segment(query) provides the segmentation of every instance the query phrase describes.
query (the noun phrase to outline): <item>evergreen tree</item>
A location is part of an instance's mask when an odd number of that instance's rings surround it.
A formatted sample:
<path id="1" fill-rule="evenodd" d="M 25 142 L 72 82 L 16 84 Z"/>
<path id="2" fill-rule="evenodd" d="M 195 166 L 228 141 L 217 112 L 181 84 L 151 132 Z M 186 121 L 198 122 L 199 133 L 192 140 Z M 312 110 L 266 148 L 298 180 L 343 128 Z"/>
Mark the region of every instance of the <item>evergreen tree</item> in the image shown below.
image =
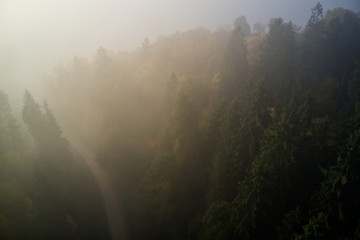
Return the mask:
<path id="1" fill-rule="evenodd" d="M 221 78 L 220 87 L 221 99 L 230 102 L 236 98 L 245 98 L 247 85 L 248 66 L 247 57 L 247 48 L 245 42 L 245 35 L 242 30 L 241 26 L 236 26 L 233 31 L 230 38 L 225 54 L 224 59 L 224 65 Z"/>
<path id="2" fill-rule="evenodd" d="M 251 35 L 251 28 L 249 24 L 246 20 L 246 18 L 245 16 L 241 16 L 237 18 L 236 18 L 234 22 L 234 24 L 233 24 L 235 29 L 238 28 L 239 28 L 244 35 L 244 36 L 248 36 Z"/>
<path id="3" fill-rule="evenodd" d="M 50 237 L 53 239 L 72 239 L 74 235 L 74 230 L 71 225 L 67 216 L 67 208 L 70 200 L 66 198 L 67 188 L 65 170 L 72 168 L 69 164 L 71 160 L 71 155 L 66 140 L 59 136 L 61 132 L 57 123 L 46 103 L 44 105 L 44 112 L 27 90 L 24 97 L 23 118 L 28 127 L 31 134 L 35 140 L 39 155 L 35 168 L 37 189 L 34 196 L 37 210 L 38 208 L 38 216 L 36 220 L 36 229 L 41 230 L 37 233 L 39 239 L 45 239 Z"/>
<path id="4" fill-rule="evenodd" d="M 317 3 L 311 10 L 311 15 L 307 23 L 307 26 L 310 27 L 313 25 L 319 24 L 323 17 L 323 9 L 321 4 L 319 3 Z"/>
<path id="5" fill-rule="evenodd" d="M 17 150 L 21 150 L 23 144 L 19 133 L 19 127 L 14 118 L 12 115 L 10 105 L 7 97 L 1 90 L 0 93 L 0 154 L 4 153 L 5 151 L 10 149 Z"/>
<path id="6" fill-rule="evenodd" d="M 294 89 L 294 85 L 296 85 L 295 75 L 296 53 L 295 36 L 294 25 L 290 22 L 285 24 L 281 18 L 270 19 L 268 26 L 269 31 L 263 44 L 260 62 L 257 69 L 255 69 L 258 81 L 264 81 L 262 91 L 263 89 L 265 99 L 262 100 L 267 104 L 268 107 L 273 107 L 276 109 L 280 108 L 290 99 L 293 94 Z"/>

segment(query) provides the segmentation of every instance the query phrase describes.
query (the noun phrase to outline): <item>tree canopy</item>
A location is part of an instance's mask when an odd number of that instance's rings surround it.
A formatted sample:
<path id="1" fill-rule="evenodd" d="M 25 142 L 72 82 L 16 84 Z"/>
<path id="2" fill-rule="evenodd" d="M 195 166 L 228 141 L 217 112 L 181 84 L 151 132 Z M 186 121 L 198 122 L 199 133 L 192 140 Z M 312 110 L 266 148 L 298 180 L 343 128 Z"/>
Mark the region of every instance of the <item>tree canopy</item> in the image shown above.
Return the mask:
<path id="1" fill-rule="evenodd" d="M 151 43 L 146 37 L 141 47 L 133 52 L 117 52 L 99 48 L 93 61 L 75 57 L 68 64 L 57 67 L 47 80 L 56 83 L 47 88 L 47 101 L 40 105 L 29 92 L 25 91 L 22 118 L 34 142 L 29 145 L 23 136 L 24 132 L 13 116 L 6 94 L 0 93 L 0 239 L 92 239 L 108 239 L 109 235 L 99 193 L 86 167 L 62 133 L 60 125 L 82 138 L 95 151 L 97 163 L 107 172 L 122 203 L 130 239 L 295 239 L 356 239 L 360 238 L 360 90 L 360 17 L 358 13 L 339 8 L 324 12 L 320 3 L 311 10 L 309 20 L 303 29 L 281 18 L 270 18 L 267 27 L 259 23 L 255 24 L 252 31 L 244 16 L 237 18 L 232 27 L 210 30 L 199 28 L 162 37 Z"/>

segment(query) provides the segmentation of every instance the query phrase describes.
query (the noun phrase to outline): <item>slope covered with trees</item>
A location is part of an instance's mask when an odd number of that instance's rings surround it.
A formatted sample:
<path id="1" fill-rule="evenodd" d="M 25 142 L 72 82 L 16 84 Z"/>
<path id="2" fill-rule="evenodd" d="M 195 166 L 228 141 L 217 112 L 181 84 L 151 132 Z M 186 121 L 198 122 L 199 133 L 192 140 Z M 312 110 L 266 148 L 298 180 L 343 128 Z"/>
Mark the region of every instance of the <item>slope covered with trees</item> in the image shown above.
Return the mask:
<path id="1" fill-rule="evenodd" d="M 62 137 L 60 128 L 51 111 L 45 102 L 42 108 L 34 99 L 30 93 L 26 92 L 24 97 L 23 118 L 34 141 L 30 143 L 24 140 L 20 130 L 20 126 L 13 117 L 7 97 L 4 93 L 0 91 L 0 130 L 1 134 L 0 153 L 0 239 L 108 239 L 108 232 L 102 202 L 94 181 L 87 168 L 73 153 L 66 139 Z"/>
<path id="2" fill-rule="evenodd" d="M 308 23 L 303 29 L 280 18 L 270 19 L 265 33 L 263 24 L 256 23 L 253 34 L 244 16 L 237 18 L 232 27 L 211 31 L 201 28 L 160 38 L 152 43 L 146 38 L 142 47 L 132 52 L 114 52 L 99 47 L 93 61 L 76 57 L 68 64 L 58 66 L 48 78 L 47 97 L 63 126 L 84 140 L 95 152 L 99 163 L 110 176 L 121 200 L 130 239 L 360 239 L 360 121 L 360 17 L 358 13 L 339 8 L 324 13 L 321 5 L 317 4 L 312 10 Z M 62 233 L 86 239 L 79 231 L 90 225 L 80 225 L 81 214 L 71 210 L 71 198 L 64 192 L 77 186 L 70 185 L 77 176 L 68 145 L 46 103 L 42 108 L 26 92 L 23 116 L 36 143 L 36 153 L 24 155 L 20 136 L 6 104 L 1 105 L 3 112 L 0 131 L 7 131 L 6 138 L 1 137 L 0 160 L 14 164 L 9 158 L 32 158 L 36 164 L 33 172 L 26 163 L 19 164 L 38 181 L 36 197 L 25 191 L 27 181 L 21 180 L 16 184 L 2 176 L 0 191 L 6 191 L 8 184 L 18 193 L 18 206 L 24 207 L 20 214 L 36 212 L 36 222 L 21 215 L 23 230 L 16 230 L 7 212 L 0 211 L 0 226 L 6 234 L 24 232 L 29 224 L 45 224 L 50 231 L 55 225 L 62 229 Z M 63 199 L 57 207 L 45 205 L 42 209 L 36 205 L 43 201 L 56 203 L 56 199 Z M 64 169 L 71 169 L 71 177 L 64 181 Z M 78 221 L 79 232 L 71 229 L 73 221 Z M 10 167 L 4 163 L 1 171 L 10 172 Z M 0 204 L 6 204 L 1 196 Z M 46 220 L 55 218 L 58 222 Z M 45 191 L 46 187 L 55 191 Z"/>

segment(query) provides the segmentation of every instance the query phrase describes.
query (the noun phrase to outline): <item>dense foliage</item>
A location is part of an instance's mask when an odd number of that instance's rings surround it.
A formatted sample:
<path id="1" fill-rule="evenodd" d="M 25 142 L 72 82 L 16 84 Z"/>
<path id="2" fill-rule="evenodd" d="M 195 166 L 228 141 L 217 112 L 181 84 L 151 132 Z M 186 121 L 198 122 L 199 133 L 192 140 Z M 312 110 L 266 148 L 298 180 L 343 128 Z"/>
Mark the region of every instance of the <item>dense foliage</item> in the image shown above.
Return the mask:
<path id="1" fill-rule="evenodd" d="M 115 53 L 100 47 L 93 62 L 75 57 L 69 64 L 59 66 L 49 78 L 48 99 L 56 110 L 63 126 L 82 137 L 96 152 L 98 161 L 111 177 L 123 205 L 130 239 L 360 239 L 360 16 L 352 11 L 339 8 L 323 13 L 322 6 L 318 4 L 313 8 L 307 25 L 302 29 L 280 18 L 270 19 L 267 33 L 259 23 L 253 35 L 244 16 L 235 19 L 233 28 L 222 28 L 212 32 L 201 28 L 160 38 L 153 43 L 145 39 L 142 47 L 131 53 Z M 103 226 L 96 229 L 79 213 L 90 208 L 93 215 L 101 215 L 101 209 L 95 209 L 95 205 L 72 202 L 80 179 L 89 177 L 75 166 L 69 147 L 46 103 L 42 107 L 36 103 L 30 94 L 26 92 L 24 105 L 23 118 L 35 140 L 36 149 L 29 153 L 26 152 L 5 96 L 0 94 L 0 153 L 1 169 L 0 193 L 0 239 L 23 238 L 32 228 L 40 231 L 31 233 L 42 239 L 56 229 L 64 235 L 58 239 L 72 238 L 90 239 L 87 234 L 101 233 Z M 35 169 L 31 170 L 29 159 L 34 162 Z M 91 235 L 95 239 L 105 239 L 97 235 Z M 30 183 L 25 179 L 33 179 L 34 183 Z M 33 185 L 34 191 L 26 191 Z"/>
<path id="2" fill-rule="evenodd" d="M 108 239 L 108 234 L 103 207 L 99 194 L 94 181 L 88 170 L 87 166 L 74 155 L 66 139 L 62 137 L 60 128 L 46 102 L 42 108 L 27 91 L 24 96 L 23 119 L 27 126 L 30 133 L 35 141 L 27 144 L 20 134 L 20 127 L 12 116 L 11 109 L 6 95 L 0 91 L 0 129 L 1 135 L 0 165 L 0 239 Z M 84 202 L 84 198 L 90 200 Z"/>

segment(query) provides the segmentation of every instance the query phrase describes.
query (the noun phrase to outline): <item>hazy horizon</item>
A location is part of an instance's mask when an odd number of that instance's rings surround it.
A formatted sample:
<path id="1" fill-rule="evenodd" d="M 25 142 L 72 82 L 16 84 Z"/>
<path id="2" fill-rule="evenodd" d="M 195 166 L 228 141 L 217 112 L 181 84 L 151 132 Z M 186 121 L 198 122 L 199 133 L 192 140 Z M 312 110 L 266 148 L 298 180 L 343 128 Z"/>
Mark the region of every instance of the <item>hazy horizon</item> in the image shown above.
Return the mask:
<path id="1" fill-rule="evenodd" d="M 65 63 L 71 60 L 73 56 L 85 57 L 91 60 L 99 46 L 116 51 L 129 51 L 140 47 L 144 38 L 148 38 L 152 44 L 160 36 L 170 35 L 177 31 L 181 32 L 198 27 L 204 27 L 212 30 L 225 25 L 231 25 L 235 18 L 242 15 L 246 16 L 247 20 L 251 25 L 257 22 L 266 24 L 270 18 L 281 17 L 286 21 L 291 21 L 300 26 L 304 26 L 310 14 L 310 9 L 319 1 L 287 1 L 283 0 L 269 1 L 258 0 L 230 1 L 172 1 L 158 0 L 149 2 L 137 0 L 133 1 L 122 1 L 108 0 L 104 1 L 90 0 L 65 1 L 33 0 L 26 1 L 16 0 L 1 0 L 0 5 L 0 49 L 2 53 L 0 59 L 0 88 L 8 92 L 23 92 L 23 88 L 31 88 L 34 84 L 35 79 L 40 78 L 42 72 L 51 72 L 53 67 L 61 63 Z M 346 8 L 356 12 L 360 12 L 360 5 L 357 0 L 339 1 L 331 0 L 321 2 L 325 11 L 338 7 Z"/>

